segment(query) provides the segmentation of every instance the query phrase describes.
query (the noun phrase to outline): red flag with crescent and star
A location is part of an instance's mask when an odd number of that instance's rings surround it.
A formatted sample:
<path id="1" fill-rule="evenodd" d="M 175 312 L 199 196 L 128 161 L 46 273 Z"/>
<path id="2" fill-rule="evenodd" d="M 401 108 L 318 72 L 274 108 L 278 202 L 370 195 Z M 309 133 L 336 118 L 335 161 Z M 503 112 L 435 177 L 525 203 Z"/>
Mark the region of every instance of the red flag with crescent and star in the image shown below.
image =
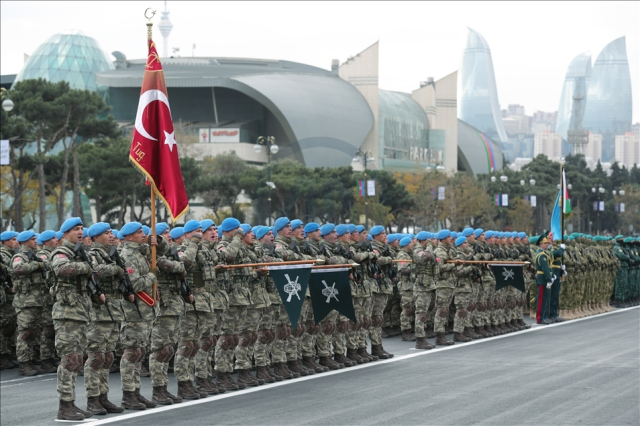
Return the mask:
<path id="1" fill-rule="evenodd" d="M 166 206 L 174 222 L 188 211 L 188 199 L 181 171 L 177 145 L 163 72 L 162 66 L 153 41 L 148 39 L 149 50 L 135 123 L 130 151 L 130 161 L 144 174 L 156 193 L 162 200 Z"/>

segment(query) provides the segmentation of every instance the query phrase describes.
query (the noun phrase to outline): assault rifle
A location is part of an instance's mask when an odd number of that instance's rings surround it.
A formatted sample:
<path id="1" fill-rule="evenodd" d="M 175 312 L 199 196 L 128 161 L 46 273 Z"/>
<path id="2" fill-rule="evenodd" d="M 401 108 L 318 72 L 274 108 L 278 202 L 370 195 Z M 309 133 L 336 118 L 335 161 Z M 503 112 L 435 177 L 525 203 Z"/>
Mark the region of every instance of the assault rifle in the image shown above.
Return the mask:
<path id="1" fill-rule="evenodd" d="M 47 276 L 48 268 L 46 264 L 42 259 L 35 255 L 35 253 L 30 249 L 27 254 L 30 261 L 34 261 L 38 262 L 42 264 L 42 278 L 46 280 Z"/>
<path id="2" fill-rule="evenodd" d="M 101 303 L 100 296 L 104 296 L 104 293 L 96 277 L 96 273 L 93 269 L 87 255 L 81 242 L 75 244 L 74 253 L 78 256 L 85 262 L 89 265 L 90 270 L 90 274 L 87 283 L 87 289 L 91 297 L 95 303 L 99 304 Z M 105 301 L 104 304 L 111 319 L 111 320 L 115 322 L 109 307 L 108 302 L 105 295 Z"/>
<path id="3" fill-rule="evenodd" d="M 133 303 L 138 313 L 140 318 L 143 319 L 139 309 L 138 300 L 137 296 L 131 282 L 126 268 L 124 263 L 120 257 L 118 252 L 116 246 L 111 246 L 109 255 L 112 260 L 124 271 L 122 276 L 117 290 L 123 295 L 123 298 L 128 300 L 131 295 L 133 295 L 134 299 Z"/>
<path id="4" fill-rule="evenodd" d="M 4 287 L 8 290 L 13 291 L 13 285 L 10 273 L 9 272 L 7 265 L 5 265 L 0 259 L 0 264 L 2 265 L 1 270 L 0 277 L 0 281 Z"/>
<path id="5" fill-rule="evenodd" d="M 178 277 L 174 273 L 174 278 L 179 288 L 180 293 L 184 300 L 188 302 L 190 296 L 193 296 L 193 302 L 190 302 L 193 306 L 197 321 L 199 322 L 199 317 L 198 312 L 196 306 L 196 300 L 190 287 L 186 279 L 186 277 L 182 277 L 181 281 L 178 281 Z M 175 261 L 182 262 L 178 254 L 177 249 L 174 245 L 171 249 L 171 254 Z"/>

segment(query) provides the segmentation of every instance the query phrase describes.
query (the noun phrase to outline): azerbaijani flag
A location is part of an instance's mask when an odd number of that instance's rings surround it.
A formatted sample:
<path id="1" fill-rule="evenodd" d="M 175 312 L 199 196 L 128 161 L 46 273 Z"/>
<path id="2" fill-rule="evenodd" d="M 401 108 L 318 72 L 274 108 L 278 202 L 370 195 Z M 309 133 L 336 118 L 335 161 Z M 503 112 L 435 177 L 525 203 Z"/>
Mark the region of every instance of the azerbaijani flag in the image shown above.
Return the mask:
<path id="1" fill-rule="evenodd" d="M 562 185 L 563 203 L 562 201 L 564 219 L 566 220 L 572 214 L 571 204 L 568 192 L 565 172 L 563 168 L 562 173 Z"/>
<path id="2" fill-rule="evenodd" d="M 365 181 L 359 181 L 359 195 L 361 196 L 365 196 Z"/>
<path id="3" fill-rule="evenodd" d="M 495 206 L 500 206 L 500 194 L 496 194 L 495 197 Z"/>

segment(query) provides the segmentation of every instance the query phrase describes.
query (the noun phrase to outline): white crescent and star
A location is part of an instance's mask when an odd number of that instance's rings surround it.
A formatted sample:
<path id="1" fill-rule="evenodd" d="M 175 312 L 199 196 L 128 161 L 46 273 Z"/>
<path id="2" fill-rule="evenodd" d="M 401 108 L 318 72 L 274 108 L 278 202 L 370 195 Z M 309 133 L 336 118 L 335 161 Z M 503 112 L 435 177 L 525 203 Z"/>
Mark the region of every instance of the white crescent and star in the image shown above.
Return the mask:
<path id="1" fill-rule="evenodd" d="M 153 89 L 143 93 L 140 97 L 135 123 L 135 129 L 139 134 L 148 139 L 156 141 L 158 140 L 149 134 L 144 127 L 142 120 L 145 108 L 153 101 L 159 101 L 164 103 L 169 111 L 170 114 L 171 112 L 167 97 L 161 90 Z M 170 151 L 172 152 L 173 146 L 177 144 L 175 137 L 175 132 L 167 133 L 169 132 L 164 131 L 165 137 L 164 144 L 169 146 Z"/>

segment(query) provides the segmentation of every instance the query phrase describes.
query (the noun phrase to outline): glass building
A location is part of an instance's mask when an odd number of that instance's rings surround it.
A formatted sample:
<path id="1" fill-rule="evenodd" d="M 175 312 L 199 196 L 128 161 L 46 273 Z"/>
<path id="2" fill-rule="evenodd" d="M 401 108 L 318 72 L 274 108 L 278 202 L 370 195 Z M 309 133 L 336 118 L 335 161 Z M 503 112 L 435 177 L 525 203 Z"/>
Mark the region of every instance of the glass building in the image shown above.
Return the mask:
<path id="1" fill-rule="evenodd" d="M 458 118 L 474 127 L 495 140 L 506 143 L 507 137 L 502 118 L 498 98 L 495 77 L 490 49 L 485 39 L 477 32 L 469 28 L 466 45 L 459 70 L 457 96 Z"/>
<path id="2" fill-rule="evenodd" d="M 38 47 L 29 58 L 16 78 L 14 83 L 22 80 L 42 78 L 51 82 L 67 81 L 72 89 L 96 91 L 102 91 L 102 87 L 97 84 L 95 78 L 96 73 L 114 69 L 114 65 L 95 39 L 85 35 L 80 31 L 71 31 L 54 35 Z"/>
<path id="3" fill-rule="evenodd" d="M 587 92 L 584 116 L 584 128 L 598 134 L 603 134 L 603 160 L 608 162 L 614 155 L 615 135 L 620 135 L 631 130 L 632 118 L 632 95 L 630 71 L 627 58 L 625 36 L 611 42 L 603 49 L 594 63 Z"/>
<path id="4" fill-rule="evenodd" d="M 576 114 L 580 114 L 580 120 L 584 119 L 584 108 L 586 97 L 586 93 L 591 75 L 591 56 L 590 52 L 584 52 L 573 59 L 568 68 L 563 86 L 558 112 L 556 127 L 556 133 L 561 134 L 564 139 L 567 140 L 567 131 L 573 129 L 574 125 L 573 119 L 574 97 L 580 97 L 584 98 L 581 104 L 582 108 L 581 111 L 575 111 Z"/>

